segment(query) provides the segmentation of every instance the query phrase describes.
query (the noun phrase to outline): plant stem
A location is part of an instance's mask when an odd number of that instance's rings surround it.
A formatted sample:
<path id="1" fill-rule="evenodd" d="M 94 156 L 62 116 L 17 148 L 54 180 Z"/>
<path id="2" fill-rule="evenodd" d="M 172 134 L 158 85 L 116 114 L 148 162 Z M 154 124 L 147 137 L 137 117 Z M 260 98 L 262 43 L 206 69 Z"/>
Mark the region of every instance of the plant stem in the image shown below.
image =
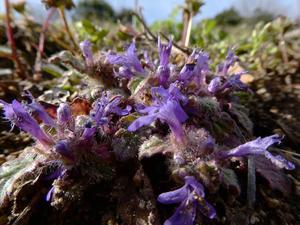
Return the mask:
<path id="1" fill-rule="evenodd" d="M 37 54 L 35 62 L 35 68 L 34 66 L 35 71 L 35 75 L 40 74 L 41 70 L 41 61 L 42 55 L 44 51 L 45 34 L 49 26 L 50 21 L 56 10 L 57 9 L 53 7 L 48 10 L 47 16 L 42 26 L 42 29 L 40 35 L 39 41 L 39 45 Z"/>
<path id="2" fill-rule="evenodd" d="M 13 30 L 11 26 L 10 9 L 10 7 L 9 0 L 5 0 L 4 2 L 5 6 L 5 11 L 6 11 L 5 15 L 5 19 L 6 33 L 8 41 L 12 51 L 12 58 L 15 64 L 17 74 L 22 78 L 25 78 L 24 73 L 21 73 L 21 67 L 22 67 L 18 56 L 17 53 L 16 43 L 14 38 L 13 35 Z"/>
<path id="3" fill-rule="evenodd" d="M 247 189 L 247 197 L 248 207 L 252 210 L 256 199 L 256 173 L 254 157 L 253 156 L 249 156 L 248 159 L 248 172 Z"/>
<path id="4" fill-rule="evenodd" d="M 144 28 L 147 33 L 148 34 L 149 34 L 152 39 L 152 41 L 157 42 L 158 40 L 157 36 L 154 35 L 146 23 L 142 16 L 141 17 L 138 13 L 134 12 L 132 14 L 140 21 Z M 178 49 L 184 53 L 188 55 L 189 54 L 193 51 L 192 50 L 188 48 L 184 48 L 180 46 L 174 42 L 173 41 L 173 46 Z M 169 40 L 169 38 L 164 35 L 165 34 L 160 33 L 160 35 L 162 35 L 168 42 Z"/>
<path id="5" fill-rule="evenodd" d="M 72 34 L 69 28 L 67 20 L 65 15 L 65 11 L 64 7 L 60 8 L 59 10 L 61 18 L 63 21 L 64 26 L 67 33 L 75 49 L 78 49 L 78 47 Z"/>
<path id="6" fill-rule="evenodd" d="M 188 47 L 190 39 L 191 30 L 192 26 L 192 22 L 193 16 L 191 10 L 190 10 L 187 8 L 185 8 L 183 12 L 183 29 L 181 37 L 181 43 L 182 43 L 184 47 Z"/>

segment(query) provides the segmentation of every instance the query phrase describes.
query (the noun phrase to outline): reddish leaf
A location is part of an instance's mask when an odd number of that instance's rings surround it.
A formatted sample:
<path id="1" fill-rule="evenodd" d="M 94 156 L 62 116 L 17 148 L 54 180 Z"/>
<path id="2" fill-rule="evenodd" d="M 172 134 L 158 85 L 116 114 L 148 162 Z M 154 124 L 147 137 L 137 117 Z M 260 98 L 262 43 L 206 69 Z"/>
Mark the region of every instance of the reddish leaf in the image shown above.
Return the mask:
<path id="1" fill-rule="evenodd" d="M 72 114 L 73 116 L 84 115 L 88 115 L 90 111 L 91 107 L 90 103 L 85 99 L 79 98 L 75 98 L 70 105 L 71 107 Z"/>
<path id="2" fill-rule="evenodd" d="M 56 118 L 56 111 L 58 107 L 59 106 L 57 106 L 53 104 L 42 101 L 39 101 L 39 102 L 50 116 L 53 118 Z"/>

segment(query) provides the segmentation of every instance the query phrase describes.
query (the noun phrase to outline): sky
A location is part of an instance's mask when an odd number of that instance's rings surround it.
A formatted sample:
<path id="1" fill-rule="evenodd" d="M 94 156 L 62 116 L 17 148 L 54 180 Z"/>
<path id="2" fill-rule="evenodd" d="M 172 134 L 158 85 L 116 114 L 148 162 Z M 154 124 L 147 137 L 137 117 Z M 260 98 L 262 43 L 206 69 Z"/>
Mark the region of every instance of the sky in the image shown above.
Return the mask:
<path id="1" fill-rule="evenodd" d="M 233 7 L 237 8 L 242 14 L 246 15 L 250 15 L 256 8 L 260 8 L 266 11 L 271 11 L 278 15 L 284 15 L 292 19 L 300 16 L 300 0 L 206 0 L 200 14 L 196 18 L 195 20 L 200 20 L 204 18 L 211 18 L 226 9 Z M 133 8 L 136 1 L 138 1 L 139 6 L 141 6 L 143 10 L 143 14 L 145 18 L 147 23 L 153 23 L 154 21 L 168 18 L 172 12 L 175 6 L 183 4 L 184 0 L 112 0 L 107 1 L 117 10 L 124 8 Z M 38 15 L 44 15 L 44 8 L 42 5 L 40 0 L 27 0 L 30 4 L 30 8 L 38 13 Z M 2 0 L 0 4 L 0 12 L 3 12 L 3 8 L 4 1 Z M 75 4 L 78 0 L 74 0 Z M 17 0 L 11 0 L 12 2 Z"/>

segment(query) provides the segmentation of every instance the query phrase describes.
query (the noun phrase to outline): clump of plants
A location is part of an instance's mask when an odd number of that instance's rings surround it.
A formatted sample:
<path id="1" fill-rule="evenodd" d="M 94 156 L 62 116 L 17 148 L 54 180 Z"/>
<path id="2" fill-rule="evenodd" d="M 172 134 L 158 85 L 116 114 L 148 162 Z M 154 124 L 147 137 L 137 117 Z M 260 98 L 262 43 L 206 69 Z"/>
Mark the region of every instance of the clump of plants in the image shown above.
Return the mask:
<path id="1" fill-rule="evenodd" d="M 257 185 L 264 185 L 270 189 L 274 189 L 286 195 L 291 185 L 283 170 L 294 170 L 294 164 L 280 155 L 272 153 L 268 148 L 275 144 L 279 144 L 282 138 L 276 134 L 271 136 L 255 138 L 252 133 L 252 123 L 248 116 L 248 110 L 241 102 L 245 96 L 251 96 L 251 90 L 239 79 L 247 72 L 231 73 L 231 69 L 238 60 L 233 51 L 229 50 L 226 60 L 218 65 L 216 71 L 212 71 L 208 54 L 196 48 L 181 68 L 171 63 L 172 41 L 165 43 L 158 39 L 158 60 L 152 60 L 146 51 L 138 53 L 133 41 L 126 49 L 124 53 L 110 52 L 99 54 L 93 54 L 90 42 L 86 40 L 81 45 L 85 68 L 81 73 L 100 78 L 104 89 L 97 96 L 89 99 L 78 98 L 71 102 L 64 102 L 58 105 L 46 104 L 38 101 L 28 92 L 24 93 L 27 101 L 21 102 L 15 100 L 10 103 L 2 101 L 5 118 L 15 126 L 28 133 L 36 140 L 35 144 L 25 149 L 16 160 L 5 162 L 0 169 L 0 197 L 3 219 L 9 224 L 37 224 L 42 217 L 45 224 L 52 224 L 56 220 L 66 224 L 161 224 L 188 225 L 204 223 L 213 224 L 224 224 L 238 221 L 236 214 L 243 214 L 248 221 L 251 212 L 255 211 Z M 258 217 L 263 221 L 268 218 Z M 257 182 L 260 178 L 265 182 Z"/>

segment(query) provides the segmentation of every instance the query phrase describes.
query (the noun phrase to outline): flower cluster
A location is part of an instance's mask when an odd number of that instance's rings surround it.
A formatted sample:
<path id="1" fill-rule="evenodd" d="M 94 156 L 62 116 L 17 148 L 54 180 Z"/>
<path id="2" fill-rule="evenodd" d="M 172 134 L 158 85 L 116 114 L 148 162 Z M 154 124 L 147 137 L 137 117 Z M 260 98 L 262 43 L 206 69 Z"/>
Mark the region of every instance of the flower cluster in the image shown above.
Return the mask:
<path id="1" fill-rule="evenodd" d="M 104 92 L 101 98 L 97 99 L 92 108 L 89 115 L 73 115 L 71 106 L 66 103 L 61 103 L 57 108 L 55 118 L 51 117 L 46 110 L 29 92 L 25 94 L 31 99 L 31 103 L 27 104 L 23 104 L 16 100 L 11 103 L 2 101 L 5 118 L 10 121 L 13 125 L 18 127 L 29 134 L 39 142 L 38 148 L 44 150 L 47 154 L 52 155 L 50 160 L 61 161 L 62 168 L 56 169 L 50 177 L 54 179 L 61 177 L 65 170 L 70 169 L 78 163 L 82 151 L 89 152 L 102 159 L 107 158 L 108 152 L 103 150 L 102 146 L 93 140 L 99 130 L 103 132 L 103 127 L 110 122 L 110 116 L 114 114 L 120 116 L 127 115 L 131 109 L 130 105 L 123 109 L 118 106 L 121 100 L 120 95 L 110 99 L 108 94 Z M 52 195 L 48 192 L 47 199 Z M 53 187 L 49 192 L 53 193 Z"/>
<path id="2" fill-rule="evenodd" d="M 24 94 L 31 100 L 26 104 L 15 100 L 11 103 L 2 101 L 5 118 L 13 124 L 31 135 L 37 142 L 36 148 L 44 150 L 46 160 L 57 163 L 55 170 L 46 179 L 59 183 L 72 169 L 91 180 L 92 174 L 96 177 L 102 175 L 99 167 L 106 162 L 111 166 L 130 159 L 139 160 L 140 155 L 150 157 L 155 154 L 166 154 L 165 163 L 177 182 L 184 181 L 184 185 L 176 190 L 160 194 L 156 200 L 163 204 L 179 204 L 173 215 L 165 221 L 165 225 L 193 225 L 197 217 L 196 212 L 200 211 L 206 218 L 218 220 L 216 208 L 205 200 L 212 200 L 222 184 L 226 187 L 233 186 L 240 190 L 238 178 L 234 170 L 241 169 L 229 167 L 229 161 L 233 158 L 243 162 L 245 157 L 256 156 L 252 159 L 269 163 L 277 169 L 293 170 L 295 165 L 280 155 L 275 156 L 267 150 L 271 145 L 280 143 L 281 138 L 277 135 L 254 139 L 251 129 L 252 125 L 245 108 L 238 101 L 237 91 L 249 91 L 249 87 L 240 80 L 245 71 L 231 74 L 230 69 L 238 60 L 233 51 L 229 50 L 225 62 L 217 66 L 216 73 L 212 72 L 208 53 L 195 49 L 181 69 L 171 64 L 172 42 L 164 43 L 158 38 L 158 60 L 151 61 L 148 52 L 144 52 L 145 60 L 141 61 L 137 52 L 135 42 L 131 43 L 124 53 L 109 52 L 105 56 L 111 70 L 111 74 L 105 74 L 110 78 L 120 82 L 114 86 L 121 95 L 112 96 L 106 91 L 90 105 L 88 101 L 88 109 L 80 113 L 74 111 L 73 104 L 63 103 L 56 107 L 56 113 L 48 114 L 47 109 L 28 92 Z M 94 59 L 90 41 L 84 41 L 80 45 L 85 62 L 87 72 L 91 74 L 98 61 Z M 51 201 L 57 190 L 53 184 L 46 197 L 47 201 Z M 170 128 L 166 132 L 158 132 L 165 124 Z M 204 190 L 208 190 L 210 196 L 206 197 Z M 263 175 L 263 169 L 256 169 Z M 135 162 L 137 166 L 141 162 Z"/>
<path id="3" fill-rule="evenodd" d="M 172 43 L 162 44 L 160 37 L 158 41 L 159 64 L 151 64 L 151 72 L 141 66 L 135 50 L 133 42 L 124 55 L 114 54 L 107 57 L 111 64 L 120 65 L 118 76 L 130 80 L 142 73 L 147 75 L 142 88 L 144 92 L 151 95 L 151 101 L 137 104 L 135 111 L 142 115 L 130 124 L 128 130 L 132 132 L 157 120 L 167 124 L 178 142 L 182 144 L 172 151 L 169 147 L 162 144 L 157 147 L 162 152 L 173 152 L 172 163 L 178 166 L 174 171 L 185 171 L 178 174 L 185 182 L 184 186 L 174 191 L 164 193 L 158 196 L 158 202 L 165 204 L 181 203 L 176 211 L 164 224 L 186 224 L 191 225 L 195 222 L 197 208 L 206 216 L 212 219 L 216 216 L 215 208 L 205 200 L 204 187 L 195 179 L 195 175 L 202 180 L 205 186 L 217 188 L 220 182 L 228 182 L 222 179 L 222 171 L 227 170 L 225 161 L 229 158 L 236 157 L 242 158 L 250 155 L 263 156 L 280 169 L 284 168 L 290 170 L 295 168 L 294 164 L 280 156 L 273 156 L 267 149 L 270 145 L 279 143 L 281 138 L 276 135 L 258 139 L 241 144 L 245 135 L 251 138 L 252 134 L 247 127 L 249 122 L 245 113 L 232 108 L 238 105 L 231 96 L 237 91 L 250 91 L 247 85 L 241 81 L 241 77 L 246 71 L 231 74 L 230 69 L 238 60 L 233 51 L 229 50 L 225 62 L 218 65 L 216 72 L 212 73 L 209 64 L 209 55 L 202 51 L 194 50 L 178 74 L 175 69 L 171 74 L 170 62 Z M 153 146 L 158 143 L 156 138 L 148 140 L 142 148 L 144 153 L 146 146 L 151 146 L 150 141 L 154 140 Z M 199 130 L 203 131 L 206 135 L 197 136 Z M 192 172 L 188 173 L 186 168 L 201 172 Z M 209 144 L 207 148 L 207 140 L 206 136 L 209 137 Z M 197 140 L 201 144 L 194 144 Z M 127 71 L 126 76 L 122 72 Z M 151 79 L 157 81 L 151 83 Z M 200 116 L 205 112 L 205 116 Z M 157 153 L 158 149 L 153 151 Z M 150 61 L 147 54 L 148 62 Z M 222 136 L 221 140 L 218 136 Z"/>
<path id="4" fill-rule="evenodd" d="M 133 41 L 131 44 L 123 55 L 111 53 L 107 56 L 109 63 L 119 65 L 119 69 L 118 73 L 116 73 L 117 76 L 123 78 L 130 78 L 134 75 L 136 74 L 143 75 L 146 73 L 141 64 L 136 53 L 136 49 L 135 44 Z"/>

